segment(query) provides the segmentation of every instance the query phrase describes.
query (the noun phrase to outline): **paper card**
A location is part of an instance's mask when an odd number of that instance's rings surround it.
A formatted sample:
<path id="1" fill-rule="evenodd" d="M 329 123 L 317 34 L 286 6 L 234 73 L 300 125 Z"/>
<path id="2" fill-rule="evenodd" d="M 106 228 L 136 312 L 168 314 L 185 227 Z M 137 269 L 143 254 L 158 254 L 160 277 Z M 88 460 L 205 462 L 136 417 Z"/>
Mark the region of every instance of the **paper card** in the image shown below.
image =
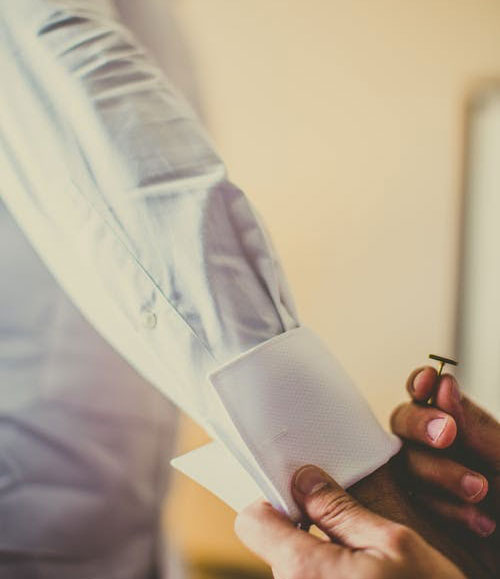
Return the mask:
<path id="1" fill-rule="evenodd" d="M 252 478 L 241 466 L 229 451 L 220 442 L 213 442 L 176 458 L 171 461 L 172 466 L 206 488 L 238 513 L 247 506 L 262 496 L 262 492 Z"/>

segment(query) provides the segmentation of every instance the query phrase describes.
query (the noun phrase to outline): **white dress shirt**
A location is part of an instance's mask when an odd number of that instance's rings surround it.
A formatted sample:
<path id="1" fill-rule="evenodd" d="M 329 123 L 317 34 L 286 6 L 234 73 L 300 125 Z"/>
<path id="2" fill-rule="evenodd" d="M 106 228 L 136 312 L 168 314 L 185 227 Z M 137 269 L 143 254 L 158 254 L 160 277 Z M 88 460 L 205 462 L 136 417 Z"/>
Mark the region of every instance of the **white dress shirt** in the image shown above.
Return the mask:
<path id="1" fill-rule="evenodd" d="M 146 578 L 161 558 L 160 531 L 161 504 L 166 490 L 168 464 L 175 438 L 176 414 L 168 400 L 136 373 L 85 320 L 61 289 L 0 201 L 0 479 L 0 579 L 36 579 Z"/>
<path id="2" fill-rule="evenodd" d="M 329 355 L 310 331 L 302 331 L 284 275 L 267 234 L 246 196 L 228 180 L 225 167 L 193 112 L 131 34 L 118 20 L 106 0 L 0 0 L 2 11 L 0 59 L 3 82 L 0 110 L 0 156 L 3 200 L 54 276 L 92 325 L 143 376 L 227 446 L 272 502 L 290 512 L 292 507 L 285 493 L 292 460 L 275 474 L 268 458 L 294 449 L 282 444 L 288 430 L 271 423 L 260 450 L 280 436 L 280 444 L 263 456 L 257 452 L 255 414 L 238 408 L 238 399 L 248 399 L 247 409 L 252 408 L 252 383 L 258 377 L 260 398 L 271 408 L 282 403 L 294 405 L 302 384 L 293 378 L 300 375 L 309 398 L 322 400 L 317 381 L 332 403 L 330 381 L 336 382 L 337 366 L 325 362 Z M 397 451 L 398 444 L 383 432 L 343 375 L 337 386 L 342 415 L 337 432 L 351 442 L 350 452 L 340 452 L 338 477 L 349 462 L 348 484 L 371 472 Z M 270 414 L 266 427 L 274 420 L 286 421 L 286 411 Z M 350 430 L 356 416 L 362 425 L 356 430 Z M 231 388 L 231 384 L 242 385 L 240 393 Z M 357 444 L 352 432 L 362 432 Z M 280 399 L 280 390 L 291 394 Z"/>
<path id="3" fill-rule="evenodd" d="M 2 73 L 4 78 L 0 116 L 3 154 L 3 199 L 60 283 L 91 322 L 117 350 L 190 415 L 210 429 L 203 382 L 207 374 L 238 355 L 280 333 L 298 326 L 297 316 L 280 265 L 269 240 L 246 196 L 227 180 L 225 168 L 188 104 L 173 88 L 126 28 L 110 15 L 110 3 L 100 0 L 3 0 Z"/>

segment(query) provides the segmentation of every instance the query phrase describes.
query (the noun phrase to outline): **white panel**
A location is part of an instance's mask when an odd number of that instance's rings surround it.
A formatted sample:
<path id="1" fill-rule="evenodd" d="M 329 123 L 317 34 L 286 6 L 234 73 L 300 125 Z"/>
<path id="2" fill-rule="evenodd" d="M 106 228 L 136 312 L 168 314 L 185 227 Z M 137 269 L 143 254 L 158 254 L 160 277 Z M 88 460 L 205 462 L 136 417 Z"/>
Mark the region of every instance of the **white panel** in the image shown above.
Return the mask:
<path id="1" fill-rule="evenodd" d="M 469 134 L 465 213 L 465 235 L 459 341 L 460 363 L 460 376 L 464 389 L 496 415 L 500 415 L 500 87 L 484 90 L 475 101 L 471 110 Z"/>

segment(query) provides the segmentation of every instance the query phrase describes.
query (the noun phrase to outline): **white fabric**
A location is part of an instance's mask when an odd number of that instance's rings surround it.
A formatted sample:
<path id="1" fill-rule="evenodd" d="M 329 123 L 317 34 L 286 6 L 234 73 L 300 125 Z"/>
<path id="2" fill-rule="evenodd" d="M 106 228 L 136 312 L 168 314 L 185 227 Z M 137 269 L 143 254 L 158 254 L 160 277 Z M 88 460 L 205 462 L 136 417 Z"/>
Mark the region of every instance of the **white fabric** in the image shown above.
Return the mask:
<path id="1" fill-rule="evenodd" d="M 304 382 L 291 382 L 291 361 L 278 345 L 293 343 L 308 332 L 293 332 L 300 324 L 278 257 L 246 195 L 227 179 L 225 166 L 192 111 L 126 27 L 117 20 L 108 0 L 0 0 L 0 66 L 3 81 L 0 93 L 0 164 L 3 200 L 51 272 L 88 320 L 139 372 L 216 437 L 274 503 L 293 514 L 283 463 L 326 461 L 326 454 L 308 454 L 314 444 L 291 449 L 293 424 L 283 421 L 303 391 L 308 393 L 306 412 L 289 416 L 293 421 L 316 426 L 320 408 L 313 398 L 330 403 L 330 411 L 339 413 L 333 401 L 333 388 L 340 388 L 338 400 L 354 405 L 350 415 L 356 424 L 368 415 L 338 368 L 317 340 L 311 337 L 295 345 L 293 373 Z M 337 477 L 346 482 L 384 462 L 388 457 L 378 425 L 370 418 L 373 429 L 359 431 L 382 442 L 352 458 L 354 466 L 332 454 Z M 270 464 L 256 428 L 268 437 L 279 436 L 268 450 L 279 469 Z M 321 431 L 315 430 L 315 436 L 327 436 L 328 416 L 322 415 Z M 206 376 L 232 362 L 214 375 L 211 384 Z M 336 380 L 324 382 L 330 370 Z M 263 406 L 263 416 L 251 415 Z M 256 419 L 268 421 L 265 430 Z M 281 442 L 281 428 L 289 429 Z M 361 437 L 360 448 L 369 444 Z"/>
<path id="2" fill-rule="evenodd" d="M 366 402 L 338 362 L 318 336 L 305 326 L 282 334 L 244 354 L 211 375 L 212 384 L 241 438 L 226 438 L 224 431 L 218 430 L 221 442 L 234 447 L 235 440 L 240 441 L 237 456 L 242 457 L 250 453 L 256 463 L 241 460 L 256 485 L 249 485 L 246 474 L 237 478 L 235 470 L 223 453 L 201 454 L 207 468 L 214 474 L 203 480 L 189 465 L 178 461 L 177 465 L 206 486 L 212 485 L 212 490 L 229 504 L 240 508 L 254 499 L 257 486 L 270 502 L 296 520 L 300 517 L 292 496 L 290 486 L 294 472 L 306 464 L 315 464 L 327 472 L 343 486 L 348 487 L 368 475 L 393 456 L 401 446 L 400 440 L 382 429 Z M 215 477 L 225 478 L 230 467 L 233 487 L 221 480 L 219 484 Z"/>
<path id="3" fill-rule="evenodd" d="M 131 579 L 148 577 L 165 546 L 160 544 L 161 514 L 176 429 L 176 413 L 170 402 L 133 370 L 86 321 L 52 277 L 0 201 L 0 403 L 0 573 L 2 579 L 34 577 L 46 579 Z"/>
<path id="4" fill-rule="evenodd" d="M 0 577 L 8 579 L 31 577 L 47 579 L 130 579 L 156 577 L 175 579 L 183 576 L 179 560 L 171 545 L 166 546 L 161 518 L 177 422 L 174 406 L 142 377 L 99 335 L 68 298 L 96 304 L 97 320 L 113 320 L 113 341 L 123 340 L 122 349 L 133 351 L 144 347 L 140 340 L 115 312 L 116 304 L 102 287 L 93 293 L 91 280 L 95 280 L 94 265 L 89 273 L 85 260 L 74 259 L 78 252 L 72 243 L 63 243 L 59 230 L 47 216 L 40 218 L 34 198 L 4 155 L 5 128 L 0 122 L 0 194 L 10 198 L 25 227 L 21 232 L 0 199 L 0 519 L 3 525 L 0 540 Z M 27 114 L 25 81 L 17 65 L 9 50 L 2 51 L 2 84 L 0 107 L 5 114 L 11 111 L 4 101 L 22 95 L 17 109 Z M 45 265 L 53 271 L 64 270 L 70 275 L 62 280 L 69 290 L 66 295 Z M 48 134 L 33 127 L 41 148 L 51 149 Z M 22 136 L 22 119 L 12 114 L 8 120 Z M 161 368 L 162 382 L 174 382 L 173 376 Z M 148 368 L 159 368 L 158 360 L 149 354 Z M 44 264 L 26 238 L 26 233 L 43 256 Z M 57 174 L 44 184 L 54 188 Z M 39 113 L 25 120 L 37 123 Z M 32 176 L 38 170 L 35 157 Z"/>

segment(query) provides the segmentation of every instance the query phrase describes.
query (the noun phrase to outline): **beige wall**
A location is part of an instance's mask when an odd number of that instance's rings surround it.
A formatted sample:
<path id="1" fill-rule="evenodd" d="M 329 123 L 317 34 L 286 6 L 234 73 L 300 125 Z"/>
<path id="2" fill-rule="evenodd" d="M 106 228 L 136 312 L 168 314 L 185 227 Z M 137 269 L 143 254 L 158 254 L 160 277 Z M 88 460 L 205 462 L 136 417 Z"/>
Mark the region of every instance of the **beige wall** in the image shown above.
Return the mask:
<path id="1" fill-rule="evenodd" d="M 402 386 L 409 369 L 426 361 L 428 352 L 454 354 L 454 321 L 465 96 L 479 80 L 500 75 L 500 0 L 467 0 L 177 0 L 172 8 L 196 65 L 208 126 L 235 182 L 242 186 L 264 217 L 278 247 L 291 282 L 303 320 L 323 335 L 362 389 L 383 421 L 403 394 Z M 176 528 L 196 553 L 240 557 L 231 538 L 231 515 L 185 480 L 175 502 Z M 186 447 L 196 443 L 198 434 L 183 439 Z M 191 520 L 181 516 L 187 507 Z"/>

